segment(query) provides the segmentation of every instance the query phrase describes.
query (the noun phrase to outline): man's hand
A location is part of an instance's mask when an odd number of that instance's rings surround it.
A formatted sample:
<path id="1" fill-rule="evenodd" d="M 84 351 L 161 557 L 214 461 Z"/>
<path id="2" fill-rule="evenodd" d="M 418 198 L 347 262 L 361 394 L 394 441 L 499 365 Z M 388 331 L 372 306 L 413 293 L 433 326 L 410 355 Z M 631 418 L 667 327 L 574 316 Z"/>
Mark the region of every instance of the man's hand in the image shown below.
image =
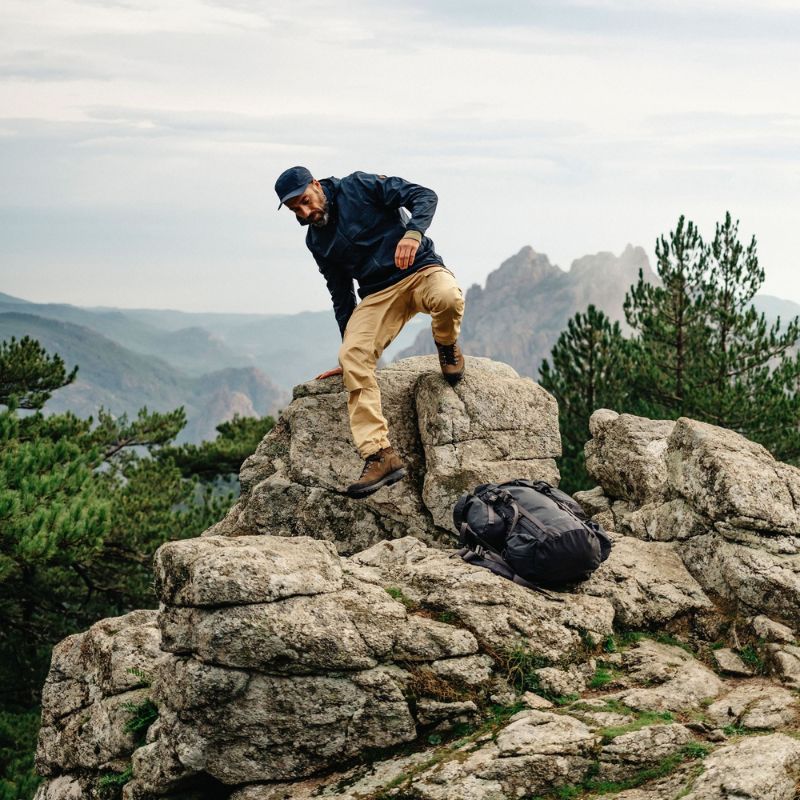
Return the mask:
<path id="1" fill-rule="evenodd" d="M 315 379 L 316 380 L 324 379 L 330 377 L 342 374 L 342 367 L 337 367 L 337 368 L 324 372 L 316 376 Z"/>
<path id="2" fill-rule="evenodd" d="M 395 254 L 395 264 L 400 269 L 406 269 L 414 263 L 415 256 L 420 244 L 416 239 L 409 237 L 405 237 L 400 240 L 397 246 Z"/>

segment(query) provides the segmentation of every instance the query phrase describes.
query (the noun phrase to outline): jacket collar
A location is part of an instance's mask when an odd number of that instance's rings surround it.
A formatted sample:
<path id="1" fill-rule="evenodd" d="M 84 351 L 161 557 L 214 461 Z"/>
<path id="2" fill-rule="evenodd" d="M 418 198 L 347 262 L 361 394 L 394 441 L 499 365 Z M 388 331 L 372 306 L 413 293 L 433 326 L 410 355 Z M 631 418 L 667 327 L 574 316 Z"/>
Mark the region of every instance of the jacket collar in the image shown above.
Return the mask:
<path id="1" fill-rule="evenodd" d="M 320 183 L 327 200 L 329 208 L 329 224 L 336 221 L 337 214 L 337 206 L 336 199 L 340 189 L 341 180 L 334 177 L 321 179 Z"/>

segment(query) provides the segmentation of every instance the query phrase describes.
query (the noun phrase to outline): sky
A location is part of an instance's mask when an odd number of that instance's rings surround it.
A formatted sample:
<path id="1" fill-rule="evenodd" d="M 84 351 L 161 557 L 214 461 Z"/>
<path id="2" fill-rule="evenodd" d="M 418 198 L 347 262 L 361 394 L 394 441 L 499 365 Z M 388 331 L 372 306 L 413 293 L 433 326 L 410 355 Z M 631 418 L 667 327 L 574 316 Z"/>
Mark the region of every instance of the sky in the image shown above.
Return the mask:
<path id="1" fill-rule="evenodd" d="M 428 235 L 465 287 L 477 282 L 527 244 L 564 269 L 584 254 L 642 245 L 654 263 L 654 242 L 684 214 L 712 239 L 715 225 L 730 210 L 746 240 L 755 234 L 766 281 L 762 291 L 800 302 L 800 270 L 795 266 L 800 198 L 800 3 L 795 0 L 493 0 L 407 0 L 403 3 L 373 0 L 3 0 L 0 10 L 0 291 L 38 302 L 230 312 L 283 313 L 330 308 L 328 293 L 291 212 L 278 209 L 273 183 L 283 168 L 302 163 L 318 178 L 361 170 L 398 176 L 435 189 L 440 202 Z"/>

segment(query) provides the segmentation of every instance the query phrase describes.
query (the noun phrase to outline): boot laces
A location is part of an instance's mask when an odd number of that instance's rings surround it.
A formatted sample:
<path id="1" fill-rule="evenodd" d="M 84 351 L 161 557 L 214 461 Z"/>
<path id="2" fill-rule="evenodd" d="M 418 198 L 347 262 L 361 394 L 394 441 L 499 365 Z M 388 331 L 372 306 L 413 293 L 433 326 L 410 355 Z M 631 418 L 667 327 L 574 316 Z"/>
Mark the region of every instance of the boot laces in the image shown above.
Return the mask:
<path id="1" fill-rule="evenodd" d="M 380 450 L 375 453 L 371 454 L 370 456 L 366 457 L 364 465 L 362 470 L 361 477 L 363 477 L 374 463 L 382 461 L 383 458 L 382 453 Z"/>

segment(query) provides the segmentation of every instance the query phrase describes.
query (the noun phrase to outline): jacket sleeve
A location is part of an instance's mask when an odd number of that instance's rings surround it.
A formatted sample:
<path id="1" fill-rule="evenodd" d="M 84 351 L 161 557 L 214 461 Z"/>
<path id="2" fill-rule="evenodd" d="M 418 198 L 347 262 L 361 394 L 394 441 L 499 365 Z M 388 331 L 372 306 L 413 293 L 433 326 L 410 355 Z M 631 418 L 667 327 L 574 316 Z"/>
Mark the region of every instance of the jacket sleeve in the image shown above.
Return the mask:
<path id="1" fill-rule="evenodd" d="M 339 327 L 342 338 L 343 337 L 347 323 L 357 303 L 353 285 L 353 279 L 345 273 L 333 267 L 329 262 L 314 256 L 320 271 L 324 277 L 332 300 L 336 321 Z"/>
<path id="2" fill-rule="evenodd" d="M 420 241 L 431 224 L 437 206 L 438 198 L 433 190 L 407 181 L 401 178 L 361 173 L 357 173 L 361 181 L 376 203 L 388 209 L 406 208 L 411 214 L 411 218 L 406 224 L 406 233 L 403 238 L 410 237 Z"/>

